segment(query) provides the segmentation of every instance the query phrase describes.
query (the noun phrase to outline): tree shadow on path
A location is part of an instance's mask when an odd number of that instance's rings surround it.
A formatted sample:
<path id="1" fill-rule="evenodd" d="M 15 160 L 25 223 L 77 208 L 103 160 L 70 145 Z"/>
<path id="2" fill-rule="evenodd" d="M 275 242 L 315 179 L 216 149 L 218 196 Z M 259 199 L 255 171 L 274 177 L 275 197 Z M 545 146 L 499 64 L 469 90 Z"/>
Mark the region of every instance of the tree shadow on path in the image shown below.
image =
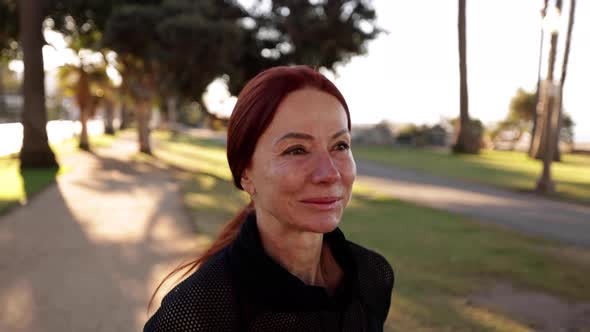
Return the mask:
<path id="1" fill-rule="evenodd" d="M 158 281 L 182 259 L 197 253 L 200 243 L 191 231 L 174 178 L 164 170 L 147 164 L 129 162 L 108 156 L 93 154 L 82 154 L 76 157 L 74 170 L 58 179 L 58 183 L 40 194 L 25 207 L 13 210 L 0 220 L 0 327 L 0 331 L 109 331 L 140 331 L 147 317 L 147 302 Z"/>

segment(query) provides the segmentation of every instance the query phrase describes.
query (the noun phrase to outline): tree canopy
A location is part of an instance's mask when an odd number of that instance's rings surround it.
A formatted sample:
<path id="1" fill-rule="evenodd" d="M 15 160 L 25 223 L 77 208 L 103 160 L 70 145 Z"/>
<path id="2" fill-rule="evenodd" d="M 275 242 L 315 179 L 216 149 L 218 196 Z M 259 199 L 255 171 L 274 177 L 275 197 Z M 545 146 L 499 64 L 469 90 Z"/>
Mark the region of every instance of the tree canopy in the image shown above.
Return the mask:
<path id="1" fill-rule="evenodd" d="M 236 1 L 192 0 L 165 0 L 158 4 L 147 4 L 123 5 L 115 8 L 105 25 L 104 45 L 120 54 L 128 54 L 145 62 L 157 63 L 159 67 L 159 80 L 165 90 L 175 90 L 185 97 L 199 100 L 209 83 L 218 76 L 228 75 L 230 92 L 237 94 L 245 82 L 264 69 L 275 65 L 302 64 L 331 69 L 338 63 L 347 61 L 352 55 L 364 53 L 366 41 L 373 39 L 381 31 L 375 24 L 375 11 L 364 1 L 336 0 L 310 3 L 306 1 L 273 1 L 270 10 L 246 10 Z"/>
<path id="2" fill-rule="evenodd" d="M 18 28 L 19 24 L 17 12 L 17 4 L 16 0 L 2 0 L 0 3 L 0 61 L 16 57 L 18 46 Z"/>
<path id="3" fill-rule="evenodd" d="M 537 106 L 536 101 L 536 94 L 533 92 L 529 92 L 521 88 L 519 88 L 511 100 L 509 111 L 505 119 L 499 123 L 497 127 L 492 133 L 492 137 L 495 138 L 504 132 L 511 132 L 514 140 L 519 140 L 522 134 L 531 130 Z M 569 143 L 573 143 L 573 131 L 574 123 L 569 114 L 563 113 L 562 115 L 559 138 L 563 141 Z"/>
<path id="4" fill-rule="evenodd" d="M 376 37 L 381 31 L 375 24 L 376 14 L 368 0 L 328 0 L 320 1 L 274 0 L 266 9 L 258 1 L 253 8 L 246 9 L 236 0 L 51 0 L 43 1 L 45 17 L 51 18 L 52 28 L 64 34 L 71 48 L 99 50 L 109 48 L 120 54 L 123 58 L 131 56 L 145 66 L 149 63 L 159 65 L 158 81 L 163 91 L 172 91 L 186 98 L 198 101 L 209 83 L 217 77 L 227 75 L 230 92 L 236 95 L 246 82 L 263 69 L 277 65 L 300 64 L 333 69 L 337 63 L 348 61 L 353 55 L 365 53 L 366 42 Z M 3 0 L 0 4 L 0 49 L 7 57 L 14 58 L 18 47 L 17 0 Z"/>
<path id="5" fill-rule="evenodd" d="M 35 3 L 46 26 L 62 33 L 70 47 L 79 54 L 86 49 L 105 53 L 112 49 L 117 55 L 118 68 L 123 78 L 122 91 L 134 100 L 136 108 L 141 108 L 142 118 L 147 123 L 152 102 L 170 97 L 185 101 L 200 102 L 208 85 L 219 77 L 224 77 L 231 94 L 237 95 L 247 81 L 264 69 L 279 65 L 302 64 L 334 70 L 336 64 L 348 61 L 353 55 L 365 53 L 366 42 L 376 37 L 381 31 L 376 25 L 376 16 L 369 0 L 320 0 L 316 1 L 274 0 L 266 8 L 261 1 L 255 1 L 253 8 L 245 8 L 236 0 L 46 0 Z M 17 0 L 2 0 L 0 4 L 0 49 L 9 58 L 15 58 L 19 50 Z M 149 139 L 145 139 L 147 152 Z M 143 130 L 149 136 L 149 130 Z"/>

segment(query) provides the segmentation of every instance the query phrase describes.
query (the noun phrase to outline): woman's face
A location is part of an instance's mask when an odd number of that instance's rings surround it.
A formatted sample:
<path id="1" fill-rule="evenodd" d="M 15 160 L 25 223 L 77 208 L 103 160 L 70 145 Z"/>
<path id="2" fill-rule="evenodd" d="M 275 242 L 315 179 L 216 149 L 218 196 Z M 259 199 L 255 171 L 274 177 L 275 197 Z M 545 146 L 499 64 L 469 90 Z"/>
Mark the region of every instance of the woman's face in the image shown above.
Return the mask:
<path id="1" fill-rule="evenodd" d="M 356 166 L 350 149 L 351 137 L 347 125 L 347 118 L 344 108 L 336 98 L 329 94 L 313 89 L 303 89 L 291 93 L 285 97 L 279 106 L 272 121 L 257 143 L 250 166 L 245 170 L 242 179 L 242 187 L 251 194 L 255 204 L 257 216 L 266 220 L 274 220 L 301 231 L 324 233 L 331 231 L 337 226 L 341 218 L 343 210 L 350 200 L 352 186 L 356 173 Z"/>

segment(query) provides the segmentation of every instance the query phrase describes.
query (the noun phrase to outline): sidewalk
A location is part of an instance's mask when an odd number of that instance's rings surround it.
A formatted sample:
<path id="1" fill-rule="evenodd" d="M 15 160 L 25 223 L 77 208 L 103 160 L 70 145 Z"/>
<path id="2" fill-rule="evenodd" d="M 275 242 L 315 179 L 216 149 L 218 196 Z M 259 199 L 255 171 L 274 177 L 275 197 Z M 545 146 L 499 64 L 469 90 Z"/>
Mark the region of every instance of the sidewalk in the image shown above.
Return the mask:
<path id="1" fill-rule="evenodd" d="M 110 149 L 97 150 L 97 154 L 78 153 L 61 163 L 73 166 L 73 170 L 57 178 L 57 183 L 38 195 L 25 207 L 15 209 L 0 219 L 0 332 L 71 331 L 93 331 L 116 332 L 141 331 L 148 316 L 146 312 L 148 300 L 159 281 L 184 258 L 194 256 L 207 240 L 194 234 L 184 209 L 178 183 L 166 169 L 128 160 L 136 151 L 136 143 L 118 140 Z M 154 303 L 152 311 L 160 305 L 159 297 Z"/>
<path id="2" fill-rule="evenodd" d="M 439 177 L 419 172 L 389 166 L 385 166 L 362 160 L 357 160 L 358 180 L 370 185 L 382 192 L 398 199 L 457 213 L 471 217 L 475 220 L 509 227 L 525 233 L 563 242 L 569 244 L 590 247 L 590 207 L 547 199 L 533 194 L 518 193 L 478 184 L 465 182 L 458 180 Z"/>

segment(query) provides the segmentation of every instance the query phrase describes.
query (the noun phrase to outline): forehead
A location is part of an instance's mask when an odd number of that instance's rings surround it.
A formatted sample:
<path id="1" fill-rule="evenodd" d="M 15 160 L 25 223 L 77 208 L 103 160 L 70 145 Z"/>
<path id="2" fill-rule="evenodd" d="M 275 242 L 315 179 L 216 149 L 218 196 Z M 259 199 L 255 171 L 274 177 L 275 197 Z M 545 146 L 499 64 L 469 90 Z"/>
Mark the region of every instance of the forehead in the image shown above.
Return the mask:
<path id="1" fill-rule="evenodd" d="M 267 129 L 268 134 L 277 133 L 281 133 L 285 131 L 301 131 L 310 133 L 320 131 L 326 131 L 326 134 L 332 134 L 333 130 L 340 130 L 348 128 L 348 119 L 344 108 L 337 98 L 325 92 L 315 89 L 308 88 L 295 91 L 287 95 L 279 105 L 271 123 Z"/>

